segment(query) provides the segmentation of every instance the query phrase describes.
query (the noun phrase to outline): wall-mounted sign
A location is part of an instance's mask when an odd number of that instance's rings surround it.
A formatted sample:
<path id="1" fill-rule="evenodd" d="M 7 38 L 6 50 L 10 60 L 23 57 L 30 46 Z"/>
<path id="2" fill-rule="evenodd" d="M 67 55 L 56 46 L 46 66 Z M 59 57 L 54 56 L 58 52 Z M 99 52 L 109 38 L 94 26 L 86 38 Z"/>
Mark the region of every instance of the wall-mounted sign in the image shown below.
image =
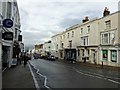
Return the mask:
<path id="1" fill-rule="evenodd" d="M 5 40 L 13 40 L 13 32 L 6 32 L 2 33 L 2 38 Z"/>
<path id="2" fill-rule="evenodd" d="M 13 26 L 13 21 L 10 19 L 4 19 L 3 22 L 3 27 L 10 28 Z"/>

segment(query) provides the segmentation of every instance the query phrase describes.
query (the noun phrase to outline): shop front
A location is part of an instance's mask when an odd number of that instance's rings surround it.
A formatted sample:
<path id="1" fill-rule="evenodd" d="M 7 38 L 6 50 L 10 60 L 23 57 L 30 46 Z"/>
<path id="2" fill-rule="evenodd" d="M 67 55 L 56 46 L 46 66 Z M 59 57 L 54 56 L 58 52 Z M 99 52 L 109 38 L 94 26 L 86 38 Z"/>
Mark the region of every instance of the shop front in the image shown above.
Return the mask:
<path id="1" fill-rule="evenodd" d="M 113 66 L 118 67 L 119 65 L 118 66 L 119 62 L 119 58 L 118 60 L 119 54 L 119 49 L 111 46 L 112 47 L 102 47 L 100 51 L 101 56 L 101 60 L 100 64 L 111 66 Z"/>

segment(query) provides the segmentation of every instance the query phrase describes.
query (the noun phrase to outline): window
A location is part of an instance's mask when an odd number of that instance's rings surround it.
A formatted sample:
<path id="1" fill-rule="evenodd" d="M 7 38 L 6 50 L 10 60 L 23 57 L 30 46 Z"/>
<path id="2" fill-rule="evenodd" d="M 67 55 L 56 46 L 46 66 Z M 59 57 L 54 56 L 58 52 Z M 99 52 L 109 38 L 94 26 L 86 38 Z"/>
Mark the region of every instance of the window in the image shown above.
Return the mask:
<path id="1" fill-rule="evenodd" d="M 88 34 L 90 31 L 90 26 L 86 26 L 88 27 Z"/>
<path id="2" fill-rule="evenodd" d="M 108 60 L 108 51 L 107 50 L 103 50 L 102 52 L 103 60 Z"/>
<path id="3" fill-rule="evenodd" d="M 113 62 L 117 62 L 117 51 L 115 50 L 111 50 L 111 61 Z"/>
<path id="4" fill-rule="evenodd" d="M 17 39 L 17 29 L 15 27 L 15 39 Z"/>
<path id="5" fill-rule="evenodd" d="M 105 21 L 106 27 L 106 29 L 110 29 L 111 27 L 111 21 L 109 20 L 107 21 Z"/>
<path id="6" fill-rule="evenodd" d="M 60 39 L 62 39 L 62 36 L 60 36 Z"/>
<path id="7" fill-rule="evenodd" d="M 69 41 L 69 46 L 71 49 L 72 45 L 72 41 L 73 40 Z"/>
<path id="8" fill-rule="evenodd" d="M 9 2 L 7 4 L 7 18 L 11 18 L 12 8 L 12 4 L 13 3 Z"/>
<path id="9" fill-rule="evenodd" d="M 80 33 L 81 34 L 83 34 L 83 28 L 81 28 Z"/>
<path id="10" fill-rule="evenodd" d="M 64 43 L 61 44 L 62 48 L 64 47 Z"/>
<path id="11" fill-rule="evenodd" d="M 68 39 L 69 37 L 69 32 L 68 34 Z"/>
<path id="12" fill-rule="evenodd" d="M 86 43 L 86 39 L 84 37 L 83 41 L 83 45 L 87 44 Z"/>
<path id="13" fill-rule="evenodd" d="M 115 44 L 115 32 L 113 31 L 111 31 L 110 36 L 110 44 Z"/>
<path id="14" fill-rule="evenodd" d="M 80 50 L 78 48 L 78 57 L 80 54 Z"/>
<path id="15" fill-rule="evenodd" d="M 109 44 L 109 36 L 110 38 L 109 33 L 104 33 L 102 34 L 101 35 L 101 44 Z"/>
<path id="16" fill-rule="evenodd" d="M 74 31 L 72 31 L 72 37 L 74 37 Z"/>
<path id="17" fill-rule="evenodd" d="M 104 43 L 107 44 L 108 44 L 108 34 L 104 34 Z"/>
<path id="18" fill-rule="evenodd" d="M 64 40 L 65 39 L 65 35 L 63 35 Z"/>
<path id="19" fill-rule="evenodd" d="M 7 10 L 6 6 L 6 2 L 2 2 L 2 16 L 6 17 L 4 16 L 6 16 L 6 8 Z"/>
<path id="20" fill-rule="evenodd" d="M 84 52 L 85 52 L 83 48 L 82 50 L 82 57 L 84 57 Z"/>
<path id="21" fill-rule="evenodd" d="M 81 45 L 85 45 L 83 46 L 88 45 L 88 37 L 84 36 L 86 37 L 81 37 Z"/>
<path id="22" fill-rule="evenodd" d="M 58 50 L 58 43 L 56 47 L 57 47 Z"/>

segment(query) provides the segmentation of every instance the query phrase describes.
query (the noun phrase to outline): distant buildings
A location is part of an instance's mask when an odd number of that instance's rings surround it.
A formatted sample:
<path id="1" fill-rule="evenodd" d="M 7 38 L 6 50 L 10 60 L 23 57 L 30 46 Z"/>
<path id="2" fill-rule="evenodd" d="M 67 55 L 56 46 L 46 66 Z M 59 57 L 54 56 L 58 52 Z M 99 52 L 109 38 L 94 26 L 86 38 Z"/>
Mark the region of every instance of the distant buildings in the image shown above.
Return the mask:
<path id="1" fill-rule="evenodd" d="M 13 33 L 13 35 L 12 40 L 9 40 L 10 36 L 8 36 L 8 39 L 6 39 L 2 37 L 0 39 L 0 60 L 2 63 L 2 67 L 3 65 L 2 69 L 6 68 L 7 67 L 11 67 L 13 59 L 14 57 L 15 59 L 18 52 L 15 51 L 19 50 L 17 51 L 21 50 L 21 47 L 23 50 L 24 44 L 22 42 L 22 35 L 20 35 L 21 33 L 20 26 L 21 28 L 20 19 L 19 11 L 18 7 L 17 2 L 16 0 L 13 0 L 13 3 L 11 0 L 9 1 L 10 0 L 2 1 L 4 0 L 0 1 L 0 34 L 1 34 L 0 36 L 3 36 L 6 34 L 3 35 L 3 33 L 5 33 L 9 32 Z M 3 27 L 3 23 L 1 22 L 5 19 L 11 19 L 13 22 L 13 26 L 10 28 Z"/>

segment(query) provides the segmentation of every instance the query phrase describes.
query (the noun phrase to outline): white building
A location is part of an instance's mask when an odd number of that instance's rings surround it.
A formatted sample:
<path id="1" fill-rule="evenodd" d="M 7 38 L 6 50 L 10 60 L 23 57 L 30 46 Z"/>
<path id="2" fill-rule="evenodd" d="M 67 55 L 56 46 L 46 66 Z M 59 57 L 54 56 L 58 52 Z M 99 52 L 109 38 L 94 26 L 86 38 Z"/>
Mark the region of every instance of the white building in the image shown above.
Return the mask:
<path id="1" fill-rule="evenodd" d="M 43 44 L 43 51 L 45 55 L 51 55 L 53 52 L 53 46 L 51 40 L 48 41 Z"/>
<path id="2" fill-rule="evenodd" d="M 88 17 L 85 18 L 82 23 L 74 25 L 68 28 L 63 32 L 56 35 L 52 36 L 52 41 L 54 48 L 55 55 L 60 59 L 65 59 L 70 56 L 71 59 L 74 56 L 77 61 L 82 62 L 87 61 L 85 62 L 96 64 L 100 64 L 112 66 L 120 67 L 120 46 L 120 11 L 110 14 L 106 7 L 105 10 L 103 14 L 103 17 L 99 18 L 94 18 L 96 19 L 89 20 Z M 73 52 L 75 53 L 71 53 L 71 52 Z M 70 51 L 70 54 L 69 52 Z"/>
<path id="3" fill-rule="evenodd" d="M 21 31 L 20 30 L 20 25 L 21 27 L 20 23 L 20 19 L 19 12 L 17 4 L 17 1 L 15 0 L 11 1 L 13 0 L 1 0 L 0 3 L 0 25 L 1 23 L 0 32 L 2 35 L 2 33 L 7 32 L 12 32 L 13 34 L 13 40 L 9 41 L 11 40 L 5 40 L 1 38 L 0 39 L 0 58 L 2 58 L 1 62 L 2 60 L 3 70 L 4 68 L 5 67 L 10 67 L 12 63 L 13 49 L 13 44 L 14 40 L 17 40 L 18 42 L 18 37 Z M 9 28 L 2 27 L 2 21 L 5 19 L 11 19 L 13 22 L 13 27 Z M 1 34 L 0 37 L 1 36 L 2 36 Z"/>

